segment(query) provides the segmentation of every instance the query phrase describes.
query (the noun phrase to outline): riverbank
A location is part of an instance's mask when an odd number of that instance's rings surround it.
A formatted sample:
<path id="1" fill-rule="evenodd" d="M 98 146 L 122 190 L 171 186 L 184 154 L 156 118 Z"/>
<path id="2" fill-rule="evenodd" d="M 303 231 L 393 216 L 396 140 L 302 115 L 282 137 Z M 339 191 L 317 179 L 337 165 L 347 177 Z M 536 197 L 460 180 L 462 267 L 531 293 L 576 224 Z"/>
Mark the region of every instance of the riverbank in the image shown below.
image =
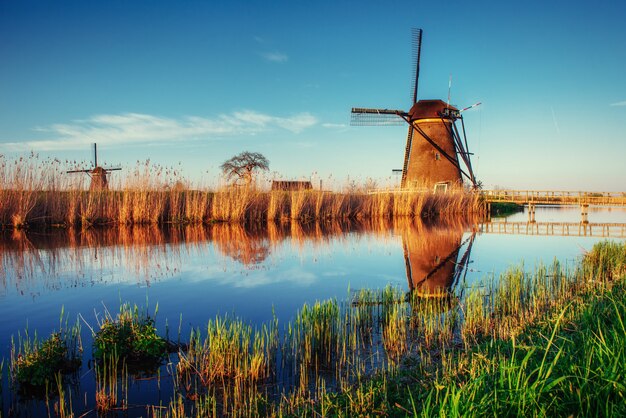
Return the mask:
<path id="1" fill-rule="evenodd" d="M 57 191 L 21 189 L 0 189 L 0 226 L 7 228 L 48 227 L 59 227 L 63 228 L 114 225 L 204 224 L 216 222 L 248 223 L 266 221 L 312 221 L 368 219 L 402 217 L 444 217 L 481 214 L 484 208 L 479 195 L 461 190 L 438 193 L 423 191 L 369 194 L 362 192 L 294 191 L 262 191 L 250 188 L 229 188 L 217 191 L 136 189 L 101 191 L 85 191 L 79 190 Z"/>

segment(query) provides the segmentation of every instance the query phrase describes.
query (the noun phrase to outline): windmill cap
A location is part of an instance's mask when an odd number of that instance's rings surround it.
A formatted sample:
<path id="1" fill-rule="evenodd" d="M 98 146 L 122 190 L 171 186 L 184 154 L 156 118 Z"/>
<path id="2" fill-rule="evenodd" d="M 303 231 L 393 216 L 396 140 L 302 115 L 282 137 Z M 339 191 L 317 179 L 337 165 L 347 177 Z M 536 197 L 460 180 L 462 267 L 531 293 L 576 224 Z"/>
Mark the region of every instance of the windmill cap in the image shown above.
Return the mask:
<path id="1" fill-rule="evenodd" d="M 458 111 L 456 107 L 449 105 L 445 102 L 441 100 L 420 100 L 410 109 L 409 114 L 411 120 L 434 118 L 441 118 L 442 113 L 446 108 L 451 110 Z"/>

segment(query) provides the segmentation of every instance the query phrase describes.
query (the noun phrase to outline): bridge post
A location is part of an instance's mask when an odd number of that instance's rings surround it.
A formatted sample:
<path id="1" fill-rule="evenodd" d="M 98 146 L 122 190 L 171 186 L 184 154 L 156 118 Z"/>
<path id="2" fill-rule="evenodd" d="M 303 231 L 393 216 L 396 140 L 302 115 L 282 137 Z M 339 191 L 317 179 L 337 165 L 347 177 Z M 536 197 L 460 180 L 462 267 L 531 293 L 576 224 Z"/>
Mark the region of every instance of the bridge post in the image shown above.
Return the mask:
<path id="1" fill-rule="evenodd" d="M 588 224 L 588 211 L 589 205 L 587 204 L 581 204 L 580 209 L 581 207 L 581 223 L 586 224 Z"/>
<path id="2" fill-rule="evenodd" d="M 531 223 L 534 223 L 535 221 L 535 204 L 531 202 L 529 202 L 528 207 L 528 214 L 529 220 L 527 220 Z"/>

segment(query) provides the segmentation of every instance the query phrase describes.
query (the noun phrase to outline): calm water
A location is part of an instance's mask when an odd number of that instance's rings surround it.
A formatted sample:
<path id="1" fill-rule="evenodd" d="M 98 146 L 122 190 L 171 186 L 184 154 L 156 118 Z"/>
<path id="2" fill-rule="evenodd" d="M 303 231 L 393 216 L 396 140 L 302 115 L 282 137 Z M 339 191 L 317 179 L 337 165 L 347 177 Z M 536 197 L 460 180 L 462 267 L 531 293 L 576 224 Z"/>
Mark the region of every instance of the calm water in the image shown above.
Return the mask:
<path id="1" fill-rule="evenodd" d="M 551 263 L 555 257 L 569 266 L 596 242 L 604 238 L 584 236 L 555 236 L 489 233 L 484 225 L 456 223 L 441 225 L 402 221 L 396 223 L 300 225 L 272 225 L 251 229 L 233 225 L 220 225 L 164 229 L 146 228 L 35 232 L 8 231 L 0 233 L 0 357 L 9 358 L 11 336 L 27 327 L 45 336 L 58 325 L 62 306 L 71 319 L 80 314 L 92 327 L 107 308 L 114 313 L 125 300 L 152 309 L 158 304 L 157 327 L 162 333 L 168 320 L 171 334 L 176 334 L 182 314 L 182 337 L 186 338 L 191 327 L 202 327 L 217 314 L 233 313 L 249 322 L 258 324 L 271 319 L 273 310 L 282 324 L 290 320 L 304 303 L 332 298 L 347 299 L 350 292 L 363 288 L 380 289 L 389 284 L 403 289 L 427 293 L 434 287 L 456 285 L 455 291 L 521 262 L 529 269 L 542 262 Z M 91 338 L 88 328 L 83 325 L 82 335 L 85 348 L 80 384 L 73 397 L 75 410 L 82 412 L 93 408 L 94 377 L 88 366 Z M 172 390 L 165 381 L 158 393 L 153 382 L 133 382 L 130 403 L 168 403 Z M 575 224 L 580 221 L 579 210 L 537 207 L 536 223 Z M 626 224 L 626 208 L 590 208 L 589 223 Z M 41 405 L 34 401 L 20 403 L 10 394 L 5 381 L 3 394 L 5 415 L 10 404 L 25 416 L 42 412 Z M 491 222 L 526 223 L 527 213 L 518 213 L 506 219 L 495 219 Z M 611 234 L 619 237 L 620 226 L 612 225 Z M 139 409 L 129 415 L 146 413 Z M 84 392 L 90 393 L 85 404 Z M 579 232 L 569 228 L 570 235 Z"/>

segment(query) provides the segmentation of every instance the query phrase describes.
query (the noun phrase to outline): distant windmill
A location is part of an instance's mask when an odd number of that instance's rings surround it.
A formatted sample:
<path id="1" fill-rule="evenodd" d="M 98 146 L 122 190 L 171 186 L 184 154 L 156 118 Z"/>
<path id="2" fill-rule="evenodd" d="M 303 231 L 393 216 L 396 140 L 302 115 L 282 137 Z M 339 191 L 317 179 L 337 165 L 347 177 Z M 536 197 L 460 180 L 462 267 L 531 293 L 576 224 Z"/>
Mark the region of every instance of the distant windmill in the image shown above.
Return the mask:
<path id="1" fill-rule="evenodd" d="M 441 100 L 417 100 L 422 38 L 422 29 L 413 29 L 413 50 L 415 61 L 415 76 L 412 87 L 412 106 L 409 111 L 385 109 L 352 108 L 351 125 L 360 126 L 378 126 L 402 124 L 405 122 L 409 124 L 402 174 L 401 187 L 423 186 L 447 189 L 448 186 L 462 184 L 463 176 L 469 180 L 474 188 L 477 184 L 472 168 L 462 116 L 462 112 L 480 104 L 476 104 L 460 110 Z M 456 125 L 457 119 L 461 121 L 461 132 Z"/>
<path id="2" fill-rule="evenodd" d="M 71 170 L 67 171 L 67 173 L 85 173 L 89 175 L 91 179 L 90 190 L 108 190 L 108 185 L 107 174 L 111 171 L 121 170 L 121 167 L 117 167 L 107 168 L 98 166 L 97 151 L 97 144 L 93 142 L 93 151 L 94 155 L 93 162 L 93 168 L 89 169 Z"/>

